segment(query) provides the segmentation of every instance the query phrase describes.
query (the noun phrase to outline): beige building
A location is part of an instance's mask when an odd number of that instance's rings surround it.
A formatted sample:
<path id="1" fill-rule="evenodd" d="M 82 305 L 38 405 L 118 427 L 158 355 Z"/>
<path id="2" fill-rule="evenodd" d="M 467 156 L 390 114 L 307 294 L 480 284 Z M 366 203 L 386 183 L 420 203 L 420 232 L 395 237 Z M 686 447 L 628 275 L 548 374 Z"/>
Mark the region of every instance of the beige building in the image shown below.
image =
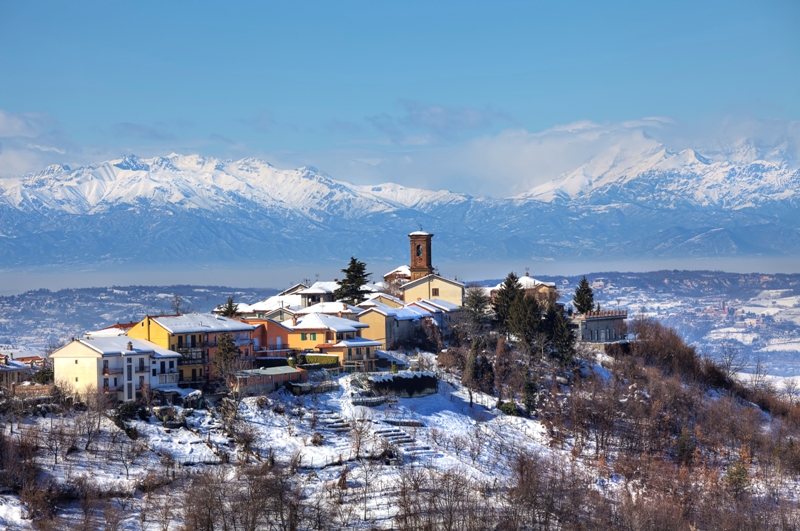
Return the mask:
<path id="1" fill-rule="evenodd" d="M 178 365 L 181 355 L 150 342 L 126 336 L 112 336 L 108 337 L 91 337 L 73 340 L 50 354 L 56 383 L 68 384 L 78 393 L 100 391 L 110 395 L 114 402 L 126 402 L 136 399 L 147 385 L 152 390 L 177 387 L 179 378 Z"/>
<path id="2" fill-rule="evenodd" d="M 458 281 L 448 279 L 435 274 L 432 274 L 410 282 L 401 287 L 403 291 L 403 298 L 406 304 L 425 299 L 430 300 L 441 300 L 458 306 L 459 307 L 463 306 L 465 294 L 466 286 Z"/>
<path id="3" fill-rule="evenodd" d="M 370 326 L 362 330 L 361 336 L 380 343 L 382 349 L 396 349 L 400 344 L 413 338 L 419 329 L 421 320 L 432 317 L 430 313 L 420 307 L 393 307 L 379 301 L 379 296 L 358 305 L 365 310 L 358 317 L 358 321 Z"/>

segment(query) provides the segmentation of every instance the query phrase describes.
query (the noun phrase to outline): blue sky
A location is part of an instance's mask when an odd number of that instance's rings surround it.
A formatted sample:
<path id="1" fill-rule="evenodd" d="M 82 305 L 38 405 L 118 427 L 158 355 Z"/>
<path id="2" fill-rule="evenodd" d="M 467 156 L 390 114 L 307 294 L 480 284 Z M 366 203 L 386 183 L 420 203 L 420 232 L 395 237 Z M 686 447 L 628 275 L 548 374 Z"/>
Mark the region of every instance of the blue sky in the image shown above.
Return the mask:
<path id="1" fill-rule="evenodd" d="M 338 179 L 363 183 L 393 181 L 415 186 L 444 187 L 475 194 L 503 195 L 520 192 L 581 162 L 598 146 L 569 151 L 548 148 L 552 158 L 530 147 L 572 131 L 599 130 L 624 142 L 627 135 L 644 130 L 677 147 L 702 145 L 733 134 L 774 139 L 797 134 L 800 105 L 800 2 L 785 0 L 705 2 L 319 2 L 290 3 L 254 2 L 0 2 L 0 177 L 34 171 L 51 162 L 92 163 L 134 152 L 148 157 L 173 151 L 231 158 L 258 156 L 280 167 L 314 165 Z"/>

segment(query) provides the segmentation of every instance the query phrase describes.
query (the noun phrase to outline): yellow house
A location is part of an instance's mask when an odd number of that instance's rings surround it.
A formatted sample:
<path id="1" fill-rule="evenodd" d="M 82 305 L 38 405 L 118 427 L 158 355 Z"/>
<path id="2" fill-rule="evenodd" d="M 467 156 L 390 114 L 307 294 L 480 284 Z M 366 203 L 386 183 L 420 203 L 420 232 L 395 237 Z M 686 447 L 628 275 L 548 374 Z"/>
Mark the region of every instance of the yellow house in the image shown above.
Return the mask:
<path id="1" fill-rule="evenodd" d="M 49 355 L 53 365 L 55 382 L 71 386 L 77 392 L 103 392 L 111 397 L 114 402 L 134 400 L 147 385 L 151 389 L 175 387 L 178 381 L 178 364 L 180 354 L 168 350 L 148 341 L 122 336 L 110 336 L 108 337 L 88 337 L 71 341 Z"/>
<path id="2" fill-rule="evenodd" d="M 217 348 L 219 336 L 224 333 L 230 334 L 243 357 L 250 357 L 253 353 L 253 343 L 252 336 L 256 327 L 237 320 L 209 313 L 203 314 L 194 313 L 176 316 L 147 317 L 127 331 L 128 337 L 141 338 L 181 354 L 179 362 L 179 373 L 180 385 L 184 387 L 199 387 L 208 382 L 211 370 L 211 364 Z"/>
<path id="3" fill-rule="evenodd" d="M 431 274 L 400 286 L 404 294 L 403 299 L 406 304 L 419 300 L 441 300 L 458 306 L 459 307 L 463 306 L 466 286 L 459 282 L 445 278 L 435 274 Z"/>
<path id="4" fill-rule="evenodd" d="M 319 313 L 313 313 L 301 317 L 295 316 L 291 322 L 284 322 L 283 325 L 289 328 L 288 340 L 289 348 L 302 351 L 311 350 L 318 350 L 317 347 L 324 344 L 331 344 L 341 340 L 354 338 L 360 336 L 360 331 L 368 326 L 357 321 Z"/>
<path id="5" fill-rule="evenodd" d="M 305 351 L 312 351 L 337 355 L 341 364 L 347 372 L 356 371 L 374 371 L 377 358 L 375 351 L 382 343 L 360 337 L 362 330 L 368 328 L 367 324 L 352 320 L 320 313 L 312 313 L 299 318 L 295 317 L 291 324 L 283 323 L 292 330 L 289 334 L 289 346 L 293 349 Z"/>
<path id="6" fill-rule="evenodd" d="M 378 302 L 379 298 L 375 297 L 358 305 L 365 310 L 357 316 L 359 321 L 370 326 L 362 330 L 361 336 L 381 343 L 381 348 L 388 349 L 398 348 L 400 344 L 413 338 L 419 328 L 421 319 L 433 317 L 429 312 L 419 307 L 394 307 Z"/>

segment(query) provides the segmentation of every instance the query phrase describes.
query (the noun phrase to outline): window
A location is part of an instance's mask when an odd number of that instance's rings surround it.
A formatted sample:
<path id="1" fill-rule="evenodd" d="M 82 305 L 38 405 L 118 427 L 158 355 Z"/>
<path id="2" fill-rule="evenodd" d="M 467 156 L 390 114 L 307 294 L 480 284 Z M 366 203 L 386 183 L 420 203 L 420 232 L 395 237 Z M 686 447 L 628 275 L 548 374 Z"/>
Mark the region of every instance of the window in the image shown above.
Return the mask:
<path id="1" fill-rule="evenodd" d="M 307 334 L 305 333 L 301 333 L 301 340 L 303 341 L 307 340 Z"/>
<path id="2" fill-rule="evenodd" d="M 174 361 L 170 360 L 172 361 L 169 361 L 169 369 L 174 369 Z"/>
<path id="3" fill-rule="evenodd" d="M 439 288 L 432 288 L 432 296 L 436 297 L 439 296 Z"/>
<path id="4" fill-rule="evenodd" d="M 312 342 L 313 341 L 317 340 L 316 339 L 317 334 L 316 333 L 311 333 L 313 334 L 310 334 Z"/>
<path id="5" fill-rule="evenodd" d="M 75 382 L 78 382 L 78 377 L 75 377 Z"/>
<path id="6" fill-rule="evenodd" d="M 157 369 L 153 368 L 155 369 L 152 369 L 152 375 L 153 377 L 157 376 Z"/>

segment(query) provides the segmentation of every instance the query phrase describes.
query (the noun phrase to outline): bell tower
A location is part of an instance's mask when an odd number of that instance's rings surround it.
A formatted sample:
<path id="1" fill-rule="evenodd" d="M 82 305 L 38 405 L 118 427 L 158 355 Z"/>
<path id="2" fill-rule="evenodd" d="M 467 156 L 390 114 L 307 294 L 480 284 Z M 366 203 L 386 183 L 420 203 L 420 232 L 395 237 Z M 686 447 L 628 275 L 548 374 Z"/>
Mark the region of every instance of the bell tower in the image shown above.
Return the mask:
<path id="1" fill-rule="evenodd" d="M 413 281 L 434 273 L 432 264 L 431 253 L 431 240 L 434 235 L 424 232 L 422 230 L 413 232 L 408 235 L 410 239 L 410 280 Z"/>

